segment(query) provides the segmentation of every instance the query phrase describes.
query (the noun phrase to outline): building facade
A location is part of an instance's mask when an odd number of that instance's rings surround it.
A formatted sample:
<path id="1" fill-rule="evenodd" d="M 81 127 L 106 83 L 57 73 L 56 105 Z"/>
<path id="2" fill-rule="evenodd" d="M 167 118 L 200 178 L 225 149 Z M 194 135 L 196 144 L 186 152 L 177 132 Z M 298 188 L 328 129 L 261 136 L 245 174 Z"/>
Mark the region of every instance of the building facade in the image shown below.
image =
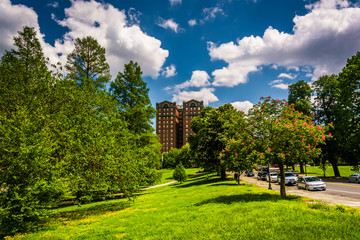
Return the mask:
<path id="1" fill-rule="evenodd" d="M 191 121 L 194 117 L 199 115 L 203 107 L 203 101 L 191 100 L 183 103 L 183 105 L 178 105 L 174 102 L 164 101 L 160 103 L 156 103 L 157 114 L 156 117 L 156 134 L 159 136 L 160 142 L 163 146 L 162 149 L 162 153 L 170 151 L 170 149 L 175 148 L 180 148 L 184 145 L 188 143 L 187 137 L 192 134 L 190 126 Z"/>

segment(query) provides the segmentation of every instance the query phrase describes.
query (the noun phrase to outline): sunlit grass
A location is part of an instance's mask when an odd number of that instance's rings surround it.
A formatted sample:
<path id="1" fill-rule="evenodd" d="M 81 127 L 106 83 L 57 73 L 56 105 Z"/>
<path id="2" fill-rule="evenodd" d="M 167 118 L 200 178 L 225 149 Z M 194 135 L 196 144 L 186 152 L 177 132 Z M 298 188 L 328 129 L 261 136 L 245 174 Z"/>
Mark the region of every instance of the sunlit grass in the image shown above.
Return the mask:
<path id="1" fill-rule="evenodd" d="M 162 169 L 158 170 L 162 175 L 161 182 L 158 184 L 161 184 L 169 182 L 174 181 L 173 176 L 174 169 Z M 201 168 L 187 168 L 185 169 L 188 176 L 189 176 L 193 175 L 202 170 Z"/>
<path id="2" fill-rule="evenodd" d="M 312 175 L 322 177 L 324 176 L 323 170 L 318 166 L 312 166 L 310 167 L 306 167 L 306 171 L 308 175 Z M 338 166 L 341 176 L 342 177 L 347 177 L 354 173 L 356 172 L 352 170 L 354 168 L 351 166 Z M 334 174 L 333 168 L 332 166 L 328 166 L 325 173 L 326 175 L 326 177 L 332 177 L 336 176 Z M 295 170 L 299 172 L 300 172 L 300 167 L 296 167 Z M 304 169 L 305 171 L 305 166 Z"/>
<path id="3" fill-rule="evenodd" d="M 14 239 L 68 239 L 258 239 L 356 239 L 360 237 L 360 210 L 341 206 L 329 206 L 321 202 L 305 200 L 299 197 L 291 196 L 287 198 L 281 198 L 278 193 L 252 185 L 242 183 L 238 186 L 233 180 L 221 181 L 213 174 L 207 181 L 207 175 L 193 177 L 183 184 L 177 183 L 139 193 L 135 200 L 119 199 L 89 204 L 81 207 L 73 206 L 56 210 L 56 217 L 44 227 L 44 230 L 34 233 L 15 237 Z"/>

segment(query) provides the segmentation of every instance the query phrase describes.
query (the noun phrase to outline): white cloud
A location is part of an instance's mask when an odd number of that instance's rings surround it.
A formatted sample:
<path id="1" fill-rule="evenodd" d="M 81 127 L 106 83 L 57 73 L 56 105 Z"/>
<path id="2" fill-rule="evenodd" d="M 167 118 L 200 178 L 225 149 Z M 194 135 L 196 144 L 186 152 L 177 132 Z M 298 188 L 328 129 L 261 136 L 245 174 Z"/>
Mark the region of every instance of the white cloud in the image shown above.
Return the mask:
<path id="1" fill-rule="evenodd" d="M 249 109 L 251 109 L 253 107 L 253 103 L 249 102 L 251 101 L 247 101 L 239 102 L 241 101 L 237 101 L 232 103 L 231 103 L 234 107 L 235 108 L 238 110 L 245 112 L 243 113 L 248 113 Z"/>
<path id="2" fill-rule="evenodd" d="M 174 21 L 173 19 L 169 19 L 167 20 L 160 17 L 158 21 L 157 25 L 165 29 L 170 29 L 174 31 L 176 33 L 178 33 L 180 29 L 179 24 Z"/>
<path id="3" fill-rule="evenodd" d="M 186 88 L 191 87 L 206 87 L 210 85 L 209 78 L 210 80 L 210 76 L 206 73 L 208 72 L 204 71 L 196 70 L 192 72 L 192 74 L 191 79 L 181 84 L 175 86 L 176 91 L 177 90 Z"/>
<path id="4" fill-rule="evenodd" d="M 166 67 L 164 71 L 162 72 L 162 76 L 165 76 L 167 78 L 175 76 L 177 74 L 176 72 L 176 68 L 174 64 L 170 64 L 172 65 Z"/>
<path id="5" fill-rule="evenodd" d="M 294 74 L 295 75 L 286 73 L 282 73 L 278 75 L 278 78 L 287 78 L 292 80 L 296 78 L 298 76 Z"/>
<path id="6" fill-rule="evenodd" d="M 269 85 L 273 85 L 281 83 L 283 83 L 283 80 L 279 79 L 275 80 L 274 80 L 269 83 Z"/>
<path id="7" fill-rule="evenodd" d="M 48 3 L 47 6 L 55 8 L 58 8 L 59 4 L 56 0 L 55 2 L 51 3 Z"/>
<path id="8" fill-rule="evenodd" d="M 234 86 L 246 82 L 248 74 L 258 70 L 261 65 L 273 65 L 288 67 L 310 66 L 313 70 L 313 80 L 324 74 L 338 73 L 346 65 L 346 60 L 356 53 L 360 48 L 360 8 L 352 5 L 346 0 L 322 0 L 314 4 L 306 6 L 310 10 L 305 16 L 295 16 L 293 20 L 294 21 L 293 34 L 285 33 L 271 27 L 267 28 L 262 37 L 258 36 L 243 37 L 242 39 L 237 39 L 236 43 L 232 42 L 222 44 L 218 46 L 212 43 L 208 45 L 209 54 L 212 60 L 224 60 L 229 66 L 216 70 L 211 74 L 214 76 L 214 86 Z M 285 85 L 277 86 L 285 89 Z"/>
<path id="9" fill-rule="evenodd" d="M 182 0 L 168 0 L 170 1 L 170 5 L 173 6 L 177 4 L 182 4 Z"/>
<path id="10" fill-rule="evenodd" d="M 197 20 L 196 19 L 192 19 L 188 21 L 189 26 L 193 26 L 197 25 Z"/>
<path id="11" fill-rule="evenodd" d="M 176 101 L 177 103 L 181 103 L 184 101 L 188 101 L 192 99 L 196 99 L 200 101 L 204 101 L 204 104 L 207 105 L 211 102 L 215 102 L 219 100 L 214 94 L 215 89 L 213 88 L 203 88 L 199 91 L 179 91 L 173 95 L 173 97 L 172 101 Z"/>
<path id="12" fill-rule="evenodd" d="M 128 13 L 128 26 L 137 25 L 141 24 L 140 23 L 140 17 L 142 14 L 141 12 L 136 10 L 135 8 L 129 8 Z"/>
<path id="13" fill-rule="evenodd" d="M 285 90 L 289 89 L 288 88 L 288 84 L 281 83 L 279 84 L 272 85 L 272 88 L 277 88 Z"/>
<path id="14" fill-rule="evenodd" d="M 203 24 L 208 21 L 211 21 L 215 19 L 217 14 L 224 15 L 225 15 L 222 9 L 218 7 L 214 7 L 210 8 L 205 8 L 202 10 L 203 18 L 199 21 Z"/>
<path id="15" fill-rule="evenodd" d="M 130 26 L 124 10 L 121 11 L 109 4 L 103 4 L 95 1 L 71 0 L 72 5 L 65 10 L 65 19 L 60 21 L 53 17 L 57 23 L 70 30 L 60 39 L 56 40 L 54 46 L 49 45 L 40 38 L 45 56 L 49 57 L 51 63 L 56 63 L 59 61 L 64 65 L 66 62 L 66 56 L 74 49 L 74 39 L 85 37 L 90 35 L 97 39 L 100 45 L 106 48 L 106 56 L 111 68 L 111 75 L 116 76 L 118 71 L 122 71 L 124 64 L 128 63 L 132 60 L 138 62 L 142 69 L 145 75 L 154 77 L 158 76 L 168 55 L 168 51 L 161 48 L 161 41 L 144 33 L 137 25 Z M 37 19 L 37 15 L 32 9 L 22 5 L 11 5 L 10 0 L 0 0 L 0 30 L 2 34 L 0 41 L 0 49 L 1 53 L 12 47 L 12 37 L 24 26 L 32 26 L 39 30 Z"/>

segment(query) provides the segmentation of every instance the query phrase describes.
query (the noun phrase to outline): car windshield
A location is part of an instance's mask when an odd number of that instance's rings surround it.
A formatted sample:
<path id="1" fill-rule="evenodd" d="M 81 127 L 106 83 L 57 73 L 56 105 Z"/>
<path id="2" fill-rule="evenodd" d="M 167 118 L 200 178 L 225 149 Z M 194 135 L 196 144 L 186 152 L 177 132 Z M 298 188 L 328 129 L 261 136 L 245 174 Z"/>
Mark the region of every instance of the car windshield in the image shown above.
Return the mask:
<path id="1" fill-rule="evenodd" d="M 277 176 L 277 173 L 270 173 L 271 176 Z"/>
<path id="2" fill-rule="evenodd" d="M 308 177 L 310 178 L 305 178 L 306 182 L 320 181 L 320 179 L 316 177 Z"/>
<path id="3" fill-rule="evenodd" d="M 285 177 L 293 177 L 296 176 L 292 173 L 285 173 Z"/>

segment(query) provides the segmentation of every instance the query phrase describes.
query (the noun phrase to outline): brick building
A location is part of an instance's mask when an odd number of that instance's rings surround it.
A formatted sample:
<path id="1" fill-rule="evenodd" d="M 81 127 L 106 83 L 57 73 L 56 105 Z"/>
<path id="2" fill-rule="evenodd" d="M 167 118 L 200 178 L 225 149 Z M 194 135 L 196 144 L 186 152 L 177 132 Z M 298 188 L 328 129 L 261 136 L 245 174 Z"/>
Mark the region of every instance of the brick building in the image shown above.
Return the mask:
<path id="1" fill-rule="evenodd" d="M 203 101 L 191 100 L 183 103 L 183 105 L 177 106 L 175 102 L 164 101 L 160 103 L 156 103 L 157 114 L 156 117 L 156 133 L 160 139 L 160 143 L 163 145 L 162 152 L 167 152 L 174 148 L 180 148 L 187 143 L 188 143 L 187 138 L 192 132 L 190 126 L 191 121 L 193 117 L 199 115 L 203 107 Z"/>

